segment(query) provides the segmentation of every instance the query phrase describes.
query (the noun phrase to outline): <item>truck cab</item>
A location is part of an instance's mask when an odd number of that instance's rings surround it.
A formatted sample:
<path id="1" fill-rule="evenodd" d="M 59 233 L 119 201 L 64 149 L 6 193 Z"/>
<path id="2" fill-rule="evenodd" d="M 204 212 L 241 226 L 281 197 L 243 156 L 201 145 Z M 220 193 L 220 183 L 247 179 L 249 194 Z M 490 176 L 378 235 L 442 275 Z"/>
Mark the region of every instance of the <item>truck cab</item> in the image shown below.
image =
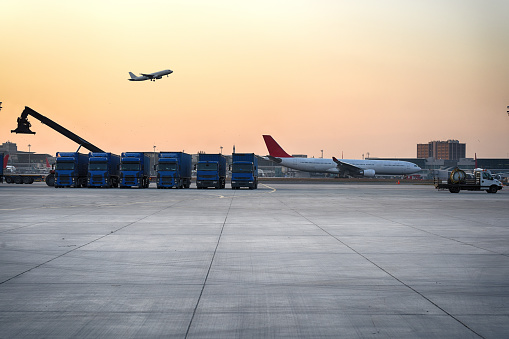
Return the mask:
<path id="1" fill-rule="evenodd" d="M 89 155 L 88 178 L 88 187 L 118 187 L 119 183 L 119 170 L 120 156 L 110 153 L 106 153 L 90 152 Z"/>
<path id="2" fill-rule="evenodd" d="M 226 160 L 224 156 L 220 154 L 199 154 L 199 159 L 196 167 L 197 171 L 197 177 L 196 184 L 198 189 L 213 187 L 217 189 L 221 189 L 225 188 L 226 176 Z"/>
<path id="3" fill-rule="evenodd" d="M 474 169 L 474 175 L 476 183 L 480 186 L 480 190 L 485 190 L 489 193 L 495 193 L 503 188 L 502 184 L 499 180 L 494 178 L 489 170 L 478 168 Z"/>
<path id="4" fill-rule="evenodd" d="M 121 157 L 120 170 L 120 188 L 132 187 L 136 186 L 139 188 L 149 188 L 149 173 L 150 161 L 149 157 L 142 152 L 124 152 Z"/>
<path id="5" fill-rule="evenodd" d="M 55 180 L 55 187 L 87 187 L 87 182 L 88 156 L 77 152 L 58 152 L 56 155 Z"/>
<path id="6" fill-rule="evenodd" d="M 254 153 L 232 153 L 231 178 L 231 189 L 238 189 L 242 187 L 247 187 L 250 189 L 257 189 L 258 183 L 258 169 L 257 158 Z"/>
<path id="7" fill-rule="evenodd" d="M 157 188 L 170 188 L 174 187 L 179 188 L 189 188 L 191 183 L 191 173 L 192 159 L 191 155 L 181 152 L 160 152 L 158 155 L 158 162 L 155 166 L 157 174 Z"/>

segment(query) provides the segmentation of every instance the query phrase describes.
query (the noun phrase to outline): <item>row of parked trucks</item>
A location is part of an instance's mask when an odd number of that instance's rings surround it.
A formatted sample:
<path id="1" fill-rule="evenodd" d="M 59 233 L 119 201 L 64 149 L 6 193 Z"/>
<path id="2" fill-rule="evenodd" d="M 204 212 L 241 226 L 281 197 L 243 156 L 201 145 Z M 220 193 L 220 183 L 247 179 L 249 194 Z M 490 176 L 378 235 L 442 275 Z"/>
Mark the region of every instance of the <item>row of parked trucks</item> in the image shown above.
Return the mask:
<path id="1" fill-rule="evenodd" d="M 57 152 L 54 176 L 54 187 L 115 187 L 126 188 L 131 187 L 148 188 L 150 181 L 150 159 L 147 153 L 141 152 L 125 152 L 119 156 L 111 153 L 91 152 L 88 155 L 76 152 Z M 156 173 L 156 185 L 158 189 L 167 188 L 190 188 L 192 171 L 192 155 L 182 152 L 160 152 L 157 156 L 157 162 L 154 166 Z M 199 189 L 213 187 L 218 189 L 225 188 L 226 178 L 226 158 L 220 154 L 200 154 L 196 168 L 196 185 Z M 241 187 L 246 187 L 256 190 L 258 182 L 258 172 L 257 157 L 252 153 L 237 153 L 232 156 L 232 189 L 237 189 Z"/>

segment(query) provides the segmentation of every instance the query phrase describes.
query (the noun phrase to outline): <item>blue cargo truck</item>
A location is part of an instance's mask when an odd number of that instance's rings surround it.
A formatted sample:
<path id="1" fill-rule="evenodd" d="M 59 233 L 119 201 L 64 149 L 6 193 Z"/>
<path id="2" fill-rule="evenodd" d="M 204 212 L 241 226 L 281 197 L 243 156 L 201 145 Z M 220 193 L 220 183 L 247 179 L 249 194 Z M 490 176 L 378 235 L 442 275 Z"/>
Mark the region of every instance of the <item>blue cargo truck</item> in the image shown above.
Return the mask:
<path id="1" fill-rule="evenodd" d="M 197 167 L 197 177 L 196 184 L 198 189 L 210 187 L 214 187 L 218 189 L 225 188 L 226 176 L 226 158 L 221 154 L 205 154 L 201 153 L 198 160 Z"/>
<path id="2" fill-rule="evenodd" d="M 160 152 L 158 155 L 158 162 L 154 167 L 157 173 L 157 188 L 170 188 L 174 187 L 179 188 L 189 188 L 191 184 L 192 160 L 192 156 L 189 154 L 181 152 Z"/>
<path id="3" fill-rule="evenodd" d="M 88 187 L 118 187 L 119 184 L 120 156 L 110 153 L 98 152 L 90 152 L 89 155 L 88 178 Z"/>
<path id="4" fill-rule="evenodd" d="M 150 158 L 143 152 L 125 152 L 121 154 L 120 171 L 120 188 L 123 188 L 136 186 L 139 188 L 149 188 L 150 170 Z"/>
<path id="5" fill-rule="evenodd" d="M 231 178 L 231 189 L 238 189 L 242 187 L 247 187 L 250 189 L 257 189 L 258 183 L 258 164 L 256 155 L 253 153 L 232 153 Z"/>
<path id="6" fill-rule="evenodd" d="M 75 152 L 57 152 L 56 156 L 55 177 L 55 187 L 87 187 L 88 162 L 88 155 Z"/>

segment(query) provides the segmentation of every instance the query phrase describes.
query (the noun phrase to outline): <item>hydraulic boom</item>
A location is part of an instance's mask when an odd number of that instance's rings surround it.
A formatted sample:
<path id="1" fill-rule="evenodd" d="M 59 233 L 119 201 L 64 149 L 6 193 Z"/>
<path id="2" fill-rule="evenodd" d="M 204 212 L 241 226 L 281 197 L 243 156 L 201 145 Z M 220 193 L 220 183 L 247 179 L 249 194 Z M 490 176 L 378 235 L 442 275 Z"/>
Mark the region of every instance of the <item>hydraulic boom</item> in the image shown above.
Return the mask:
<path id="1" fill-rule="evenodd" d="M 44 124 L 65 136 L 77 143 L 81 146 L 93 152 L 105 153 L 104 151 L 87 141 L 78 136 L 57 123 L 37 112 L 30 108 L 26 106 L 20 117 L 17 120 L 18 125 L 16 129 L 11 131 L 11 133 L 30 134 L 36 134 L 30 130 L 31 125 L 27 118 L 29 114 L 30 115 L 42 122 Z"/>

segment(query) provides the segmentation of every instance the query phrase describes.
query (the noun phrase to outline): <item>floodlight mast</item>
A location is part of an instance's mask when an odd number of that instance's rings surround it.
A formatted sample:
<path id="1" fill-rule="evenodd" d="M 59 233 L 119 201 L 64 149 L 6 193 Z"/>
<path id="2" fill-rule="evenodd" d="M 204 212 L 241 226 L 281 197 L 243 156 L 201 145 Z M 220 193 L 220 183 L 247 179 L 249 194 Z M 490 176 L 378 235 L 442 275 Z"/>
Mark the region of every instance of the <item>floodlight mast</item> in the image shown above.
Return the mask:
<path id="1" fill-rule="evenodd" d="M 22 134 L 36 134 L 30 130 L 31 125 L 27 118 L 29 114 L 30 115 L 49 127 L 77 143 L 81 146 L 77 149 L 83 147 L 93 152 L 104 152 L 104 151 L 87 141 L 55 122 L 41 114 L 35 111 L 27 106 L 26 105 L 20 117 L 17 120 L 18 125 L 16 129 L 11 131 L 11 133 Z"/>

